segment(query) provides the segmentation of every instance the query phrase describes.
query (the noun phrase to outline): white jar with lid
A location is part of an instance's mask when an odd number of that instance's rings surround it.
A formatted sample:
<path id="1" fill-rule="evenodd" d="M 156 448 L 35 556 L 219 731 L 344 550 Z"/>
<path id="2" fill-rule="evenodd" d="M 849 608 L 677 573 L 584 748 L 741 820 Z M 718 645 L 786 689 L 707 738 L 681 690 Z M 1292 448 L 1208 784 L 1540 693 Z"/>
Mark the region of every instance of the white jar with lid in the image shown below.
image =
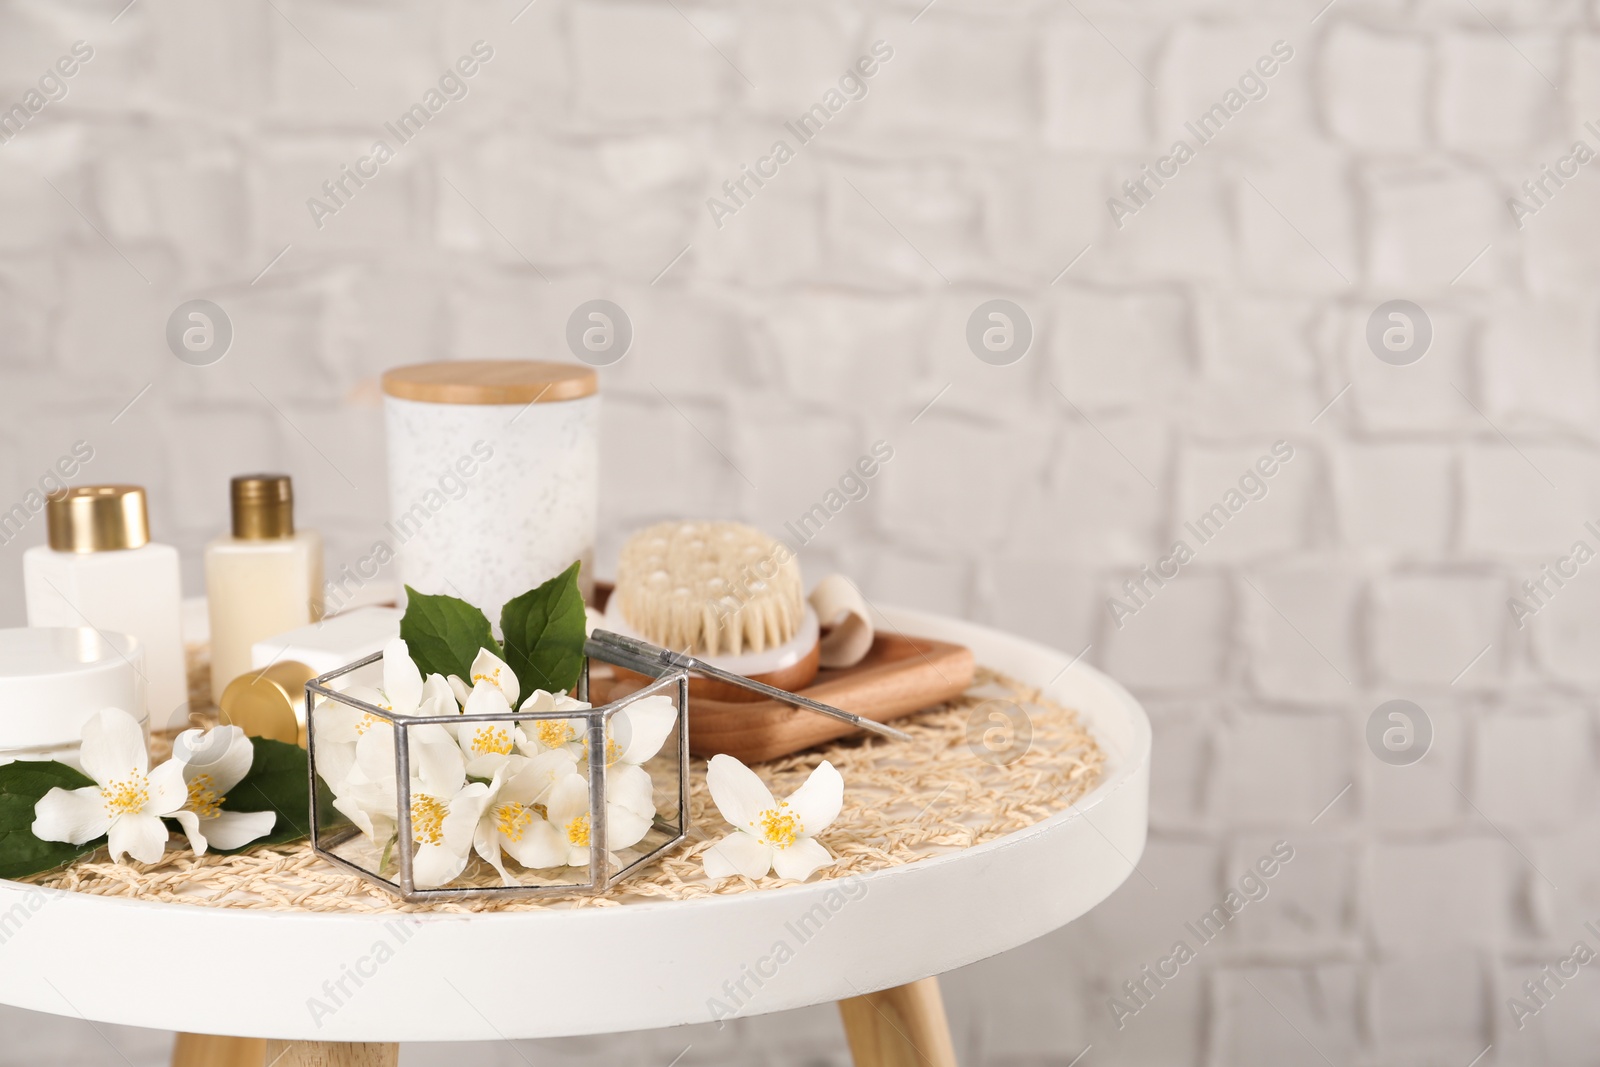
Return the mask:
<path id="1" fill-rule="evenodd" d="M 455 595 L 481 608 L 495 624 L 504 603 L 564 571 L 578 559 L 585 591 L 591 586 L 599 497 L 599 401 L 597 372 L 583 365 L 526 361 L 454 361 L 398 367 L 383 374 L 391 510 L 384 543 L 398 561 L 400 580 L 422 593 Z M 329 610 L 336 609 L 341 575 L 332 575 L 329 584 Z"/>
<path id="2" fill-rule="evenodd" d="M 149 727 L 144 684 L 144 649 L 132 635 L 98 632 L 91 628 L 62 628 L 0 629 L 0 765 L 19 760 L 56 760 L 81 769 L 78 758 L 83 725 L 107 706 L 121 708 L 142 725 L 148 738 Z"/>

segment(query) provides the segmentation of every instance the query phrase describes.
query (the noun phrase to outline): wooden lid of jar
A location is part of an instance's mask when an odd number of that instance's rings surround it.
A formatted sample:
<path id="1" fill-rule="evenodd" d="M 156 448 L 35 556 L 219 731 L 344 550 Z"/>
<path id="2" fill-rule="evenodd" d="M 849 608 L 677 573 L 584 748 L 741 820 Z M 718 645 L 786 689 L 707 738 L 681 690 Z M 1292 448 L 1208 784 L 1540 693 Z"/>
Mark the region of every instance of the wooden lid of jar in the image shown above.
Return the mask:
<path id="1" fill-rule="evenodd" d="M 520 404 L 573 400 L 597 394 L 599 386 L 597 373 L 593 368 L 579 364 L 533 361 L 466 360 L 425 363 L 391 369 L 382 375 L 382 388 L 386 395 L 414 401 L 444 404 Z"/>

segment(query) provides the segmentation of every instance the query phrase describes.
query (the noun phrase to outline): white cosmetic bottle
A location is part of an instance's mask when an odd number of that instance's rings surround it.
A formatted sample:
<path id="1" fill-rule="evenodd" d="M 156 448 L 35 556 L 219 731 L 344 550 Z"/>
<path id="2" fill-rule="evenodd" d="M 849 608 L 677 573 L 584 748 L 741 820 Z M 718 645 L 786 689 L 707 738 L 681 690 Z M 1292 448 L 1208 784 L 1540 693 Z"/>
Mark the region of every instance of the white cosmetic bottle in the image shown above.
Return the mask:
<path id="1" fill-rule="evenodd" d="M 292 480 L 286 475 L 249 475 L 231 479 L 232 536 L 216 540 L 206 548 L 205 561 L 211 644 L 211 687 L 213 702 L 218 704 L 229 683 L 252 669 L 252 647 L 255 643 L 318 621 L 323 614 L 323 550 L 321 536 L 314 531 L 294 529 Z"/>
<path id="2" fill-rule="evenodd" d="M 176 721 L 187 725 L 188 683 L 180 614 L 181 592 L 179 557 L 176 548 L 150 541 L 146 495 L 141 487 L 122 485 L 77 487 L 51 496 L 47 506 L 49 545 L 30 548 L 24 554 L 24 589 L 29 627 L 91 627 L 104 635 L 129 634 L 144 648 L 143 670 L 150 721 L 159 730 Z"/>

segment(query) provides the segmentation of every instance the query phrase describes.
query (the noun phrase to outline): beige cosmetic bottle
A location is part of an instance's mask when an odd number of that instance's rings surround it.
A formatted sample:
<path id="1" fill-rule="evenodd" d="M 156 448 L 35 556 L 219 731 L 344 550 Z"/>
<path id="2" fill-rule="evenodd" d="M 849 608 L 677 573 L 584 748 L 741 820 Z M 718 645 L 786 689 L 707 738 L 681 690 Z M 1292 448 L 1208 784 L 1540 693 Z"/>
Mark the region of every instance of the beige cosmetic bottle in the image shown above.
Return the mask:
<path id="1" fill-rule="evenodd" d="M 292 482 L 288 476 L 265 474 L 235 477 L 231 482 L 232 536 L 216 540 L 207 547 L 205 558 L 212 656 L 211 687 L 213 701 L 218 703 L 229 682 L 251 670 L 252 644 L 320 620 L 323 609 L 323 553 L 321 536 L 314 531 L 294 529 Z"/>

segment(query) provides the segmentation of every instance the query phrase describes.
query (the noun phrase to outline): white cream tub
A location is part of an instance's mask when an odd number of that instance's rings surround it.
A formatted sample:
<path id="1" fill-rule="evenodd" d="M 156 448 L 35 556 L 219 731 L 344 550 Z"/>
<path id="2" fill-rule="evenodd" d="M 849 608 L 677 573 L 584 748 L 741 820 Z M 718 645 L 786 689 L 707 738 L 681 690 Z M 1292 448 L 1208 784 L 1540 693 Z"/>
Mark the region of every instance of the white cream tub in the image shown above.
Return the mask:
<path id="1" fill-rule="evenodd" d="M 454 361 L 397 368 L 383 375 L 391 514 L 384 538 L 397 558 L 400 580 L 422 593 L 455 595 L 479 607 L 497 625 L 503 604 L 581 561 L 584 590 L 591 586 L 599 497 L 599 397 L 596 371 L 577 364 L 518 361 Z"/>
<path id="2" fill-rule="evenodd" d="M 89 628 L 22 628 L 0 630 L 0 765 L 20 760 L 56 760 L 81 769 L 78 759 L 82 729 L 88 719 L 109 706 L 129 712 L 149 734 L 143 650 L 136 639 L 126 634 L 101 633 Z"/>

